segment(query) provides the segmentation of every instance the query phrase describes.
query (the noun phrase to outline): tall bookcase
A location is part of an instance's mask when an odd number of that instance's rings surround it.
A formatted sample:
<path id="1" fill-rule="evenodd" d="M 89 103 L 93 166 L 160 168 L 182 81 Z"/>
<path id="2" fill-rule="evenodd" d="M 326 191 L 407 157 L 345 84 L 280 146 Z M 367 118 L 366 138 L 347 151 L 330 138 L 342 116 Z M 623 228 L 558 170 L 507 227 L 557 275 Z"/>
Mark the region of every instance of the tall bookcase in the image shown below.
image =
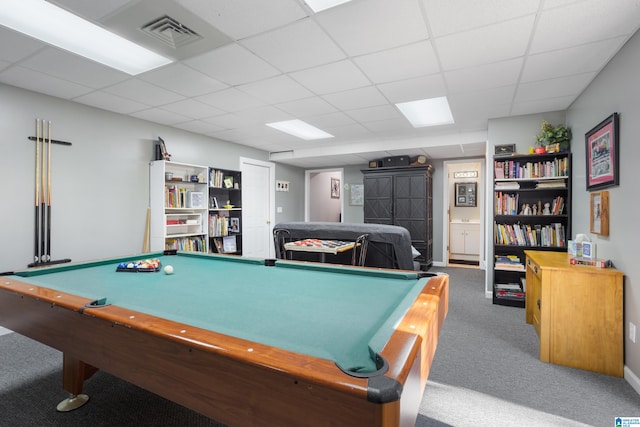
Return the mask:
<path id="1" fill-rule="evenodd" d="M 174 249 L 186 251 L 208 252 L 207 212 L 207 185 L 208 167 L 162 160 L 150 162 L 150 182 L 149 205 L 151 211 L 150 220 L 150 250 L 155 251 Z"/>
<path id="2" fill-rule="evenodd" d="M 567 152 L 549 154 L 531 155 L 495 156 L 494 161 L 494 258 L 493 302 L 497 304 L 524 307 L 526 288 L 524 251 L 528 249 L 556 251 L 567 251 L 567 241 L 571 236 L 571 154 Z"/>
<path id="3" fill-rule="evenodd" d="M 241 172 L 233 170 L 209 168 L 209 186 L 208 190 L 209 204 L 209 235 L 211 252 L 242 255 L 242 177 Z"/>

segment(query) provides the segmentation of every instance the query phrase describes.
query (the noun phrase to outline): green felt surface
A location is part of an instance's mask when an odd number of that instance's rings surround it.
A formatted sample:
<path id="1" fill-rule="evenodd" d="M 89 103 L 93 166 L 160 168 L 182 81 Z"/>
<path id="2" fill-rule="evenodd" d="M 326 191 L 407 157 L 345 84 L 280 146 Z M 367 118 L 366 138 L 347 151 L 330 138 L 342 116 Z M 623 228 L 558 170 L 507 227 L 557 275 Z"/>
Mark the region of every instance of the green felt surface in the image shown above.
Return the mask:
<path id="1" fill-rule="evenodd" d="M 345 370 L 374 371 L 376 366 L 369 351 L 379 352 L 393 331 L 395 325 L 421 290 L 428 279 L 418 279 L 414 273 L 365 271 L 358 273 L 356 269 L 315 264 L 301 266 L 279 261 L 275 267 L 267 267 L 259 260 L 191 254 L 169 256 L 146 254 L 133 259 L 160 258 L 163 267 L 170 264 L 174 267 L 174 275 L 167 275 L 162 272 L 116 272 L 117 264 L 125 258 L 90 263 L 67 265 L 15 273 L 22 276 L 19 280 L 92 299 L 106 298 L 110 304 L 237 337 L 335 361 Z"/>

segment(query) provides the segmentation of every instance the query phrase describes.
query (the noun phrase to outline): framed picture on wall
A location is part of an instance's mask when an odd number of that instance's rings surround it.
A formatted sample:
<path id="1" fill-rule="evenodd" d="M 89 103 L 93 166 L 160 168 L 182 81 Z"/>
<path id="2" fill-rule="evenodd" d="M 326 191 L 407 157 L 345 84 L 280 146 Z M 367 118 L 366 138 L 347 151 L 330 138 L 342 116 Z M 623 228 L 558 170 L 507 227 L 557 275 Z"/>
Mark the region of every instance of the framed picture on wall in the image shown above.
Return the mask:
<path id="1" fill-rule="evenodd" d="M 340 198 L 340 179 L 335 178 L 331 178 L 331 198 Z"/>
<path id="2" fill-rule="evenodd" d="M 455 207 L 477 207 L 477 182 L 464 182 L 462 183 L 455 183 Z"/>
<path id="3" fill-rule="evenodd" d="M 618 120 L 618 113 L 614 113 L 585 134 L 586 151 L 586 167 L 587 191 L 605 188 L 619 184 L 619 143 Z"/>

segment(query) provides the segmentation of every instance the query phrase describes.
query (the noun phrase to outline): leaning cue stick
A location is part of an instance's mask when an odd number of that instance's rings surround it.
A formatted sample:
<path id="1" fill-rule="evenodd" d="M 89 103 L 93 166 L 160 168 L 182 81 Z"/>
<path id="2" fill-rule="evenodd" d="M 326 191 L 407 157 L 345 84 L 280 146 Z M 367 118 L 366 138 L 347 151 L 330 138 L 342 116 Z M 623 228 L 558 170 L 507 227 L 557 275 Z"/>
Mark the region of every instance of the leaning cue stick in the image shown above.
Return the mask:
<path id="1" fill-rule="evenodd" d="M 45 254 L 45 230 L 46 222 L 45 199 L 45 193 L 46 189 L 45 184 L 45 171 L 46 167 L 45 158 L 46 160 L 45 151 L 46 146 L 45 143 L 45 122 L 43 119 L 42 124 L 42 140 L 41 163 L 41 193 L 40 191 L 41 196 L 40 200 L 41 222 L 40 245 L 41 243 L 40 252 L 40 261 L 41 263 L 46 261 Z"/>
<path id="2" fill-rule="evenodd" d="M 39 243 L 40 239 L 39 232 L 39 225 L 40 223 L 39 218 L 40 214 L 39 207 L 39 180 L 40 182 L 39 171 L 40 164 L 39 157 L 40 122 L 40 120 L 36 118 L 36 154 L 35 171 L 36 175 L 35 188 L 35 221 L 34 234 L 35 238 L 34 251 L 34 261 L 36 264 L 40 261 L 39 254 Z"/>
<path id="3" fill-rule="evenodd" d="M 47 230 L 46 234 L 47 238 L 46 245 L 47 243 L 47 248 L 46 252 L 47 262 L 51 261 L 51 248 L 50 244 L 51 238 L 51 147 L 52 149 L 51 140 L 51 120 L 48 123 L 48 150 L 47 181 Z"/>

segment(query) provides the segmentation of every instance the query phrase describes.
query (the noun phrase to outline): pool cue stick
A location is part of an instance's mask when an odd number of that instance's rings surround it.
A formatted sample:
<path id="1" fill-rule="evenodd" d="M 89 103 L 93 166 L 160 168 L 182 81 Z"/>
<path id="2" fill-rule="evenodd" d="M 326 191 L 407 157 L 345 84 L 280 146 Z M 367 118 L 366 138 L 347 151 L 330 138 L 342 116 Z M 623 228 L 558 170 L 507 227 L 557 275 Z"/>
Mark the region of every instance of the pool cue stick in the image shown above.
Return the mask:
<path id="1" fill-rule="evenodd" d="M 146 219 L 145 230 L 143 240 L 143 245 L 142 252 L 147 254 L 150 250 L 150 216 L 151 210 L 149 206 L 147 209 Z"/>
<path id="2" fill-rule="evenodd" d="M 47 261 L 51 261 L 51 248 L 50 244 L 51 240 L 51 147 L 52 149 L 51 140 L 51 121 L 48 121 L 48 148 L 47 152 L 48 156 L 47 175 L 47 230 L 46 234 L 47 238 L 46 245 L 47 243 L 47 248 L 46 253 Z"/>
<path id="3" fill-rule="evenodd" d="M 45 252 L 45 237 L 46 225 L 45 194 L 46 190 L 45 183 L 45 177 L 46 165 L 45 161 L 46 157 L 45 152 L 46 147 L 45 140 L 45 122 L 43 119 L 42 124 L 42 132 L 41 169 L 41 193 L 40 191 L 41 196 L 40 200 L 41 222 L 41 232 L 40 237 L 41 235 L 40 260 L 41 263 L 46 261 Z"/>
<path id="4" fill-rule="evenodd" d="M 35 239 L 34 244 L 34 263 L 38 263 L 40 259 L 39 256 L 39 243 L 40 239 L 39 232 L 39 226 L 40 222 L 39 218 L 40 214 L 39 207 L 39 183 L 40 179 L 39 174 L 40 163 L 39 156 L 40 158 L 39 150 L 40 128 L 40 120 L 36 118 L 36 151 L 35 172 L 36 176 L 35 187 L 35 220 L 34 235 Z"/>

